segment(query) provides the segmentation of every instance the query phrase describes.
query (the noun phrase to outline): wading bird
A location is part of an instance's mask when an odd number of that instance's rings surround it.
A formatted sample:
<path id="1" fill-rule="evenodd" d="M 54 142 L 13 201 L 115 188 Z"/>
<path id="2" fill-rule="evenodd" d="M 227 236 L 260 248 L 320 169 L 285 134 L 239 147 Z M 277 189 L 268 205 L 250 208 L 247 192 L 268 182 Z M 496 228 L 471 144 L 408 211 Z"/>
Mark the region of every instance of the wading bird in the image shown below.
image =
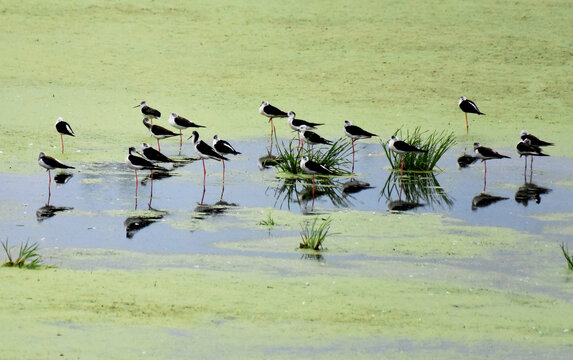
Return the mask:
<path id="1" fill-rule="evenodd" d="M 149 118 L 144 118 L 143 120 L 143 124 L 147 127 L 151 134 L 151 135 L 157 139 L 158 149 L 161 152 L 159 140 L 162 139 L 179 135 L 161 126 L 152 124 Z"/>
<path id="2" fill-rule="evenodd" d="M 135 174 L 136 184 L 136 208 L 137 206 L 138 177 L 137 170 L 150 170 L 151 188 L 151 197 L 153 196 L 153 170 L 165 170 L 161 167 L 157 166 L 152 162 L 148 160 L 143 157 L 136 151 L 135 147 L 129 147 L 128 154 L 125 160 L 126 165 L 130 168 L 134 170 Z M 151 203 L 151 198 L 150 199 L 150 205 Z"/>
<path id="3" fill-rule="evenodd" d="M 315 130 L 317 126 L 325 125 L 321 123 L 316 123 L 310 122 L 300 119 L 296 119 L 296 113 L 293 111 L 289 111 L 288 114 L 288 123 L 292 130 L 299 132 L 298 133 L 299 147 L 300 145 L 300 127 L 304 124 L 307 128 L 307 130 Z"/>
<path id="4" fill-rule="evenodd" d="M 346 120 L 344 123 L 344 131 L 346 135 L 351 138 L 352 142 L 352 150 L 353 158 L 352 173 L 354 170 L 354 166 L 355 152 L 354 141 L 361 139 L 367 139 L 377 135 L 364 130 L 357 126 L 352 124 L 350 121 Z"/>
<path id="5" fill-rule="evenodd" d="M 148 106 L 146 102 L 147 101 L 142 101 L 141 103 L 135 106 L 134 107 L 134 108 L 141 107 L 141 112 L 144 116 L 145 117 L 149 118 L 152 124 L 152 120 L 161 117 L 161 113 L 157 110 Z"/>
<path id="6" fill-rule="evenodd" d="M 172 113 L 169 118 L 168 120 L 171 125 L 172 126 L 180 130 L 180 148 L 182 145 L 182 131 L 183 129 L 192 128 L 205 128 L 205 126 L 199 125 L 185 118 L 180 116 L 176 113 Z"/>
<path id="7" fill-rule="evenodd" d="M 458 102 L 458 105 L 463 112 L 465 113 L 466 127 L 467 135 L 469 132 L 469 127 L 467 113 L 471 113 L 479 115 L 485 115 L 487 114 L 481 112 L 473 101 L 468 99 L 464 96 L 461 96 Z"/>
<path id="8" fill-rule="evenodd" d="M 316 133 L 312 131 L 310 131 L 308 127 L 305 125 L 301 125 L 299 128 L 299 132 L 302 136 L 302 145 L 304 145 L 304 141 L 306 141 L 312 148 L 312 152 L 313 150 L 313 146 L 319 144 L 327 145 L 331 145 L 334 143 L 333 142 L 322 137 Z"/>
<path id="9" fill-rule="evenodd" d="M 235 155 L 241 154 L 241 153 L 235 150 L 232 145 L 225 140 L 220 139 L 216 134 L 213 139 L 213 147 L 217 153 L 218 153 L 223 156 L 230 154 Z M 225 161 L 226 160 L 222 159 L 223 169 L 223 180 L 224 182 L 225 174 Z"/>
<path id="10" fill-rule="evenodd" d="M 173 163 L 174 161 L 149 145 L 150 144 L 144 143 L 142 145 L 142 154 L 144 158 L 152 162 L 154 162 Z"/>
<path id="11" fill-rule="evenodd" d="M 225 160 L 229 160 L 229 159 L 221 155 L 217 152 L 209 145 L 203 141 L 199 139 L 199 135 L 197 131 L 193 131 L 192 135 L 187 140 L 193 138 L 194 147 L 200 158 L 202 159 L 204 171 L 204 187 L 205 185 L 206 169 L 204 160 L 210 158 L 219 161 Z"/>
<path id="12" fill-rule="evenodd" d="M 51 175 L 50 171 L 54 169 L 74 169 L 74 167 L 64 164 L 58 160 L 52 157 L 48 156 L 43 152 L 40 152 L 38 158 L 38 164 L 47 170 L 49 174 L 49 196 L 51 196 Z"/>
<path id="13" fill-rule="evenodd" d="M 394 152 L 400 156 L 401 168 L 401 173 L 403 170 L 403 155 L 410 153 L 427 153 L 429 150 L 423 150 L 409 144 L 404 141 L 400 140 L 395 136 L 392 136 L 388 143 L 389 148 Z"/>
<path id="14" fill-rule="evenodd" d="M 271 140 L 272 142 L 273 130 L 274 132 L 273 118 L 283 118 L 288 116 L 289 115 L 285 112 L 277 108 L 270 104 L 266 101 L 262 101 L 262 102 L 259 108 L 259 113 L 269 118 L 269 122 L 271 123 Z"/>
<path id="15" fill-rule="evenodd" d="M 64 148 L 63 135 L 66 135 L 75 137 L 74 133 L 71 127 L 67 122 L 63 121 L 62 117 L 59 117 L 55 125 L 56 129 L 60 134 L 61 138 L 61 149 L 63 154 L 64 152 Z"/>
<path id="16" fill-rule="evenodd" d="M 312 206 L 314 205 L 315 181 L 315 174 L 322 175 L 336 175 L 335 172 L 327 168 L 323 165 L 316 162 L 310 160 L 308 156 L 303 156 L 300 161 L 300 166 L 303 171 L 307 174 L 312 175 L 312 196 L 313 200 L 312 202 Z"/>
<path id="17" fill-rule="evenodd" d="M 481 146 L 477 141 L 474 145 L 474 152 L 476 157 L 482 160 L 484 164 L 484 193 L 485 191 L 486 184 L 487 168 L 487 160 L 495 159 L 510 158 L 509 156 L 502 155 L 488 147 Z"/>
<path id="18" fill-rule="evenodd" d="M 532 144 L 531 140 L 528 138 L 524 138 L 516 145 L 516 149 L 520 157 L 525 156 L 524 174 L 526 173 L 527 165 L 527 157 L 531 155 L 531 164 L 530 166 L 532 170 L 534 156 L 550 156 L 547 154 L 543 153 L 540 147 Z"/>
<path id="19" fill-rule="evenodd" d="M 526 130 L 522 130 L 520 134 L 521 139 L 523 140 L 527 139 L 529 140 L 531 145 L 536 146 L 552 146 L 555 144 L 541 140 L 537 137 L 533 135 L 528 133 Z"/>

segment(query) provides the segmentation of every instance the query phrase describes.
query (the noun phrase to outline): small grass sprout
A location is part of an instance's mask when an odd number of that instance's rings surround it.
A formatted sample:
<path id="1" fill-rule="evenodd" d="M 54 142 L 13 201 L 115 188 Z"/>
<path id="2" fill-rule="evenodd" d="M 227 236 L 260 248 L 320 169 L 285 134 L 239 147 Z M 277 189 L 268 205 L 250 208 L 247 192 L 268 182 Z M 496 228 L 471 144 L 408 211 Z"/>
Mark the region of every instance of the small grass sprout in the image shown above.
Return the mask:
<path id="1" fill-rule="evenodd" d="M 301 236 L 302 240 L 299 246 L 302 249 L 309 249 L 317 251 L 321 250 L 323 248 L 323 244 L 326 238 L 329 234 L 330 229 L 330 225 L 332 220 L 330 217 L 318 223 L 319 218 L 316 216 L 312 222 L 313 223 L 305 222 L 301 225 Z"/>
<path id="2" fill-rule="evenodd" d="M 30 269 L 34 269 L 40 266 L 41 256 L 38 254 L 39 244 L 37 243 L 30 244 L 27 240 L 26 243 L 21 244 L 18 253 L 18 257 L 14 259 L 12 256 L 8 242 L 8 240 L 2 242 L 2 246 L 7 256 L 8 261 L 3 264 L 3 266 L 10 267 L 26 268 Z"/>
<path id="3" fill-rule="evenodd" d="M 270 212 L 267 214 L 267 218 L 265 220 L 261 220 L 258 224 L 259 225 L 269 227 L 274 227 L 276 224 L 273 218 L 271 213 Z"/>
<path id="4" fill-rule="evenodd" d="M 400 128 L 393 134 L 409 144 L 428 151 L 427 153 L 414 154 L 414 153 L 403 155 L 404 161 L 404 170 L 411 171 L 432 171 L 439 160 L 447 150 L 456 144 L 456 140 L 453 132 L 449 132 L 443 131 L 439 132 L 435 131 L 426 136 L 427 131 L 422 131 L 417 126 L 411 134 L 408 130 L 404 137 L 402 131 Z M 400 169 L 400 156 L 391 151 L 388 146 L 387 140 L 381 140 L 382 147 L 390 164 L 393 169 Z M 422 135 L 427 139 L 422 142 Z"/>
<path id="5" fill-rule="evenodd" d="M 573 260 L 571 256 L 568 251 L 568 249 L 564 243 L 563 242 L 560 246 L 564 256 L 567 262 L 569 270 L 572 270 L 573 272 Z"/>

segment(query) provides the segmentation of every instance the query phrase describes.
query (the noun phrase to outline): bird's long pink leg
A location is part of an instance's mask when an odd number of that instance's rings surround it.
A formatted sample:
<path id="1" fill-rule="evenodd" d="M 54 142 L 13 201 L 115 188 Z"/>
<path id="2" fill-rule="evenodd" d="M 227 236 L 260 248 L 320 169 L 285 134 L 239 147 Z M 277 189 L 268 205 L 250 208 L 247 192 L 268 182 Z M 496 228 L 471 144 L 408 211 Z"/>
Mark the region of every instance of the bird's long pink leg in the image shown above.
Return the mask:
<path id="1" fill-rule="evenodd" d="M 311 205 L 312 209 L 314 207 L 315 195 L 315 176 L 313 173 L 312 178 L 313 187 L 312 190 L 312 207 Z"/>
<path id="2" fill-rule="evenodd" d="M 467 113 L 465 113 L 466 127 L 466 133 L 468 136 L 469 132 L 469 127 Z"/>
<path id="3" fill-rule="evenodd" d="M 49 178 L 49 196 L 51 196 L 51 173 L 49 169 L 48 168 Z"/>
<path id="4" fill-rule="evenodd" d="M 153 170 L 151 170 L 150 173 L 150 178 L 151 182 L 150 189 L 150 195 L 152 198 L 153 194 Z"/>
<path id="5" fill-rule="evenodd" d="M 182 131 L 180 128 L 180 150 L 182 146 Z"/>
<path id="6" fill-rule="evenodd" d="M 158 149 L 159 152 L 161 152 L 159 139 L 157 139 Z"/>
<path id="7" fill-rule="evenodd" d="M 484 187 L 483 192 L 485 192 L 486 188 L 486 183 L 487 179 L 486 181 L 487 175 L 487 161 L 485 160 L 483 160 L 484 164 Z"/>
<path id="8" fill-rule="evenodd" d="M 224 184 L 225 174 L 225 162 L 226 161 L 222 160 L 223 166 L 223 182 Z"/>
<path id="9" fill-rule="evenodd" d="M 63 154 L 64 152 L 64 147 L 63 136 L 64 135 L 60 134 L 61 138 L 62 152 Z"/>
<path id="10" fill-rule="evenodd" d="M 524 169 L 524 183 L 527 183 L 527 179 L 526 175 L 527 169 L 527 156 L 525 156 Z"/>

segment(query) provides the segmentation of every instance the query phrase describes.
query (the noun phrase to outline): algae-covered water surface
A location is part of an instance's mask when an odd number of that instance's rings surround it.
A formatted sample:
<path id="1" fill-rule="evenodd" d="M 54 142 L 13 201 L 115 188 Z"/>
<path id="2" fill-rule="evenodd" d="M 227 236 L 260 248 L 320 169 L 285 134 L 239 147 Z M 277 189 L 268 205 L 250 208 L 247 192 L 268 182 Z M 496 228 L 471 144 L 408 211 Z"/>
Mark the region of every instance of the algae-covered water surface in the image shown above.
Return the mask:
<path id="1" fill-rule="evenodd" d="M 463 358 L 568 359 L 573 350 L 573 281 L 559 245 L 573 249 L 571 218 L 573 148 L 568 138 L 573 126 L 568 117 L 572 110 L 570 4 L 559 2 L 445 2 L 313 1 L 309 2 L 241 1 L 202 2 L 0 1 L 2 56 L 0 60 L 2 118 L 0 152 L 0 237 L 14 245 L 24 241 L 38 242 L 45 267 L 35 270 L 1 268 L 1 358 L 122 358 Z M 269 150 L 269 123 L 256 111 L 263 99 L 306 120 L 324 123 L 317 131 L 333 141 L 341 136 L 344 119 L 377 133 L 380 138 L 357 142 L 355 175 L 316 180 L 313 199 L 312 177 L 292 178 L 259 163 Z M 164 114 L 153 122 L 168 128 L 167 117 L 172 111 L 201 124 L 200 137 L 209 143 L 215 134 L 230 141 L 242 153 L 227 163 L 224 183 L 221 164 L 207 159 L 207 179 L 188 139 L 180 151 L 178 138 L 161 140 L 161 151 L 179 161 L 165 172 L 140 171 L 137 189 L 133 171 L 124 164 L 128 148 L 146 142 L 155 146 L 135 105 L 144 100 Z M 391 172 L 381 145 L 398 129 L 452 130 L 458 143 L 439 162 L 437 172 L 420 174 Z M 514 148 L 522 128 L 556 143 L 526 171 Z M 333 220 L 323 251 L 317 253 L 298 250 L 301 227 L 315 218 Z M 487 161 L 487 183 L 482 162 L 460 169 L 456 160 L 477 141 L 513 158 Z M 48 194 L 48 175 L 36 163 L 41 150 L 76 168 L 57 175 Z M 476 101 L 486 116 L 469 116 L 469 134 L 456 100 L 463 95 Z M 53 123 L 61 116 L 71 124 L 77 136 L 65 138 L 64 155 Z M 297 141 L 284 119 L 275 119 L 278 142 Z"/>

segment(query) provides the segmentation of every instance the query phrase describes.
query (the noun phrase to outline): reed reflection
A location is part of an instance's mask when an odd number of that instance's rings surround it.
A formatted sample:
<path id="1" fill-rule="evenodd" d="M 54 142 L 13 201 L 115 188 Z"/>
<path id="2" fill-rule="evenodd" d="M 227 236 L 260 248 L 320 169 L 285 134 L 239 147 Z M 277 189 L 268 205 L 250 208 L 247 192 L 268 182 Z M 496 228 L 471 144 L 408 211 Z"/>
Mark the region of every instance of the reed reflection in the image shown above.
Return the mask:
<path id="1" fill-rule="evenodd" d="M 406 211 L 427 205 L 433 208 L 437 206 L 451 208 L 453 205 L 453 200 L 440 185 L 433 172 L 410 173 L 406 173 L 402 175 L 397 171 L 392 171 L 389 175 L 382 189 L 381 194 L 387 201 L 389 211 Z"/>

